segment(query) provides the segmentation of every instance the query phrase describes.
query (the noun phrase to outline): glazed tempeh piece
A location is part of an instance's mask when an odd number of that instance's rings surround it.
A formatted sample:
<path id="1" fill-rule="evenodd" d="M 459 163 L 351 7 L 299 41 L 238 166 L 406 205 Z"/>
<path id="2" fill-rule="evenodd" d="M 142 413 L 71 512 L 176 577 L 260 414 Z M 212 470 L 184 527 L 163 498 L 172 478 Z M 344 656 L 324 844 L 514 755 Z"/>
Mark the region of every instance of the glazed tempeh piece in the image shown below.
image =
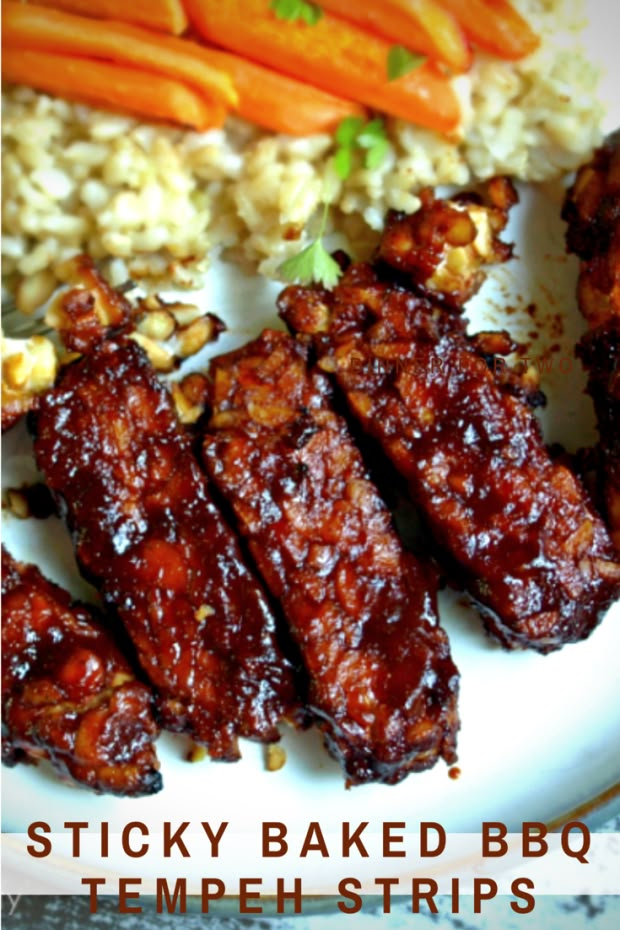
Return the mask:
<path id="1" fill-rule="evenodd" d="M 159 296 L 151 295 L 129 302 L 122 290 L 113 288 L 98 270 L 92 259 L 86 255 L 77 255 L 56 268 L 56 272 L 68 287 L 56 294 L 47 310 L 44 322 L 55 334 L 69 354 L 60 355 L 55 341 L 41 335 L 35 335 L 27 339 L 2 338 L 2 432 L 13 426 L 28 412 L 37 408 L 40 396 L 54 384 L 59 366 L 75 356 L 89 351 L 107 338 L 134 340 L 145 350 L 153 366 L 159 371 L 169 372 L 183 359 L 200 351 L 207 342 L 214 341 L 225 328 L 221 320 L 191 304 L 165 302 Z M 185 423 L 195 422 L 201 412 L 200 407 L 185 396 L 182 383 L 175 382 L 172 389 Z"/>
<path id="2" fill-rule="evenodd" d="M 600 474 L 605 513 L 615 547 L 620 553 L 620 317 L 615 324 L 613 322 L 585 334 L 577 347 L 577 352 L 588 372 L 588 392 L 593 398 L 600 436 L 599 451 L 601 462 Z"/>
<path id="3" fill-rule="evenodd" d="M 580 168 L 574 183 L 567 193 L 562 215 L 568 224 L 566 239 L 568 251 L 576 253 L 581 260 L 578 288 L 579 307 L 592 328 L 614 319 L 620 319 L 620 129 L 608 138 L 590 162 Z"/>
<path id="4" fill-rule="evenodd" d="M 65 369 L 55 389 L 43 398 L 36 422 L 35 455 L 72 533 L 78 561 L 86 576 L 100 587 L 106 602 L 117 611 L 136 649 L 142 667 L 155 689 L 163 727 L 186 733 L 207 746 L 212 757 L 231 761 L 239 757 L 238 736 L 272 741 L 278 738 L 277 722 L 291 710 L 294 698 L 290 668 L 278 646 L 274 619 L 261 589 L 244 562 L 237 542 L 213 502 L 189 440 L 177 421 L 169 393 L 156 377 L 143 351 L 131 342 L 103 342 L 87 356 Z"/>
<path id="5" fill-rule="evenodd" d="M 594 401 L 600 437 L 598 449 L 600 462 L 599 477 L 607 520 L 616 547 L 620 552 L 620 130 L 608 138 L 603 146 L 595 152 L 593 159 L 579 170 L 575 182 L 568 192 L 563 209 L 563 217 L 568 223 L 566 239 L 568 249 L 580 257 L 581 263 L 577 294 L 580 309 L 592 329 L 577 345 L 577 353 L 588 373 L 588 390 Z"/>
<path id="6" fill-rule="evenodd" d="M 351 785 L 371 781 L 397 783 L 410 772 L 430 767 L 440 756 L 450 763 L 455 757 L 458 673 L 451 659 L 446 635 L 437 622 L 435 575 L 402 548 L 386 508 L 371 481 L 343 420 L 332 411 L 329 384 L 324 375 L 307 371 L 306 348 L 285 333 L 267 330 L 257 341 L 213 361 L 213 413 L 204 441 L 204 458 L 209 474 L 233 509 L 241 531 L 272 594 L 280 600 L 308 675 L 308 702 L 332 754 L 342 763 Z"/>
<path id="7" fill-rule="evenodd" d="M 171 371 L 180 360 L 198 352 L 206 343 L 215 340 L 225 327 L 221 320 L 191 304 L 165 302 L 155 294 L 129 301 L 122 290 L 113 288 L 98 270 L 92 259 L 86 255 L 76 255 L 55 270 L 69 287 L 56 295 L 45 317 L 46 323 L 56 331 L 64 347 L 72 353 L 85 353 L 112 335 L 134 340 L 144 349 L 154 367 L 160 371 Z"/>
<path id="8" fill-rule="evenodd" d="M 57 294 L 46 314 L 46 323 L 56 331 L 64 347 L 71 352 L 84 353 L 106 338 L 111 331 L 131 330 L 132 306 L 124 294 L 110 285 L 98 270 L 94 262 L 88 255 L 80 254 L 63 263 L 58 271 L 68 288 Z"/>
<path id="9" fill-rule="evenodd" d="M 389 213 L 375 259 L 400 273 L 410 286 L 421 293 L 440 300 L 448 307 L 460 311 L 464 303 L 476 293 L 486 278 L 483 266 L 512 258 L 512 246 L 502 241 L 498 236 L 506 227 L 510 210 L 518 201 L 518 194 L 507 178 L 494 178 L 485 184 L 483 194 L 462 194 L 450 199 L 436 199 L 432 189 L 421 191 L 421 207 L 413 214 Z"/>
<path id="10" fill-rule="evenodd" d="M 68 593 L 44 578 L 35 566 L 17 562 L 2 548 L 2 703 L 2 760 L 7 765 L 47 758 L 61 777 L 97 791 L 132 797 L 159 792 L 162 782 L 153 743 L 159 732 L 153 713 L 153 697 L 149 688 L 139 681 L 95 608 L 72 602 Z"/>
<path id="11" fill-rule="evenodd" d="M 289 287 L 280 298 L 281 313 L 295 331 L 315 333 L 321 367 L 334 373 L 352 411 L 366 430 L 380 442 L 388 456 L 409 483 L 410 491 L 435 537 L 482 610 L 487 628 L 505 647 L 532 647 L 544 653 L 588 636 L 620 589 L 620 571 L 608 533 L 572 472 L 550 459 L 534 416 L 526 404 L 502 387 L 466 335 L 423 301 L 379 281 L 370 265 L 351 266 L 333 293 Z"/>

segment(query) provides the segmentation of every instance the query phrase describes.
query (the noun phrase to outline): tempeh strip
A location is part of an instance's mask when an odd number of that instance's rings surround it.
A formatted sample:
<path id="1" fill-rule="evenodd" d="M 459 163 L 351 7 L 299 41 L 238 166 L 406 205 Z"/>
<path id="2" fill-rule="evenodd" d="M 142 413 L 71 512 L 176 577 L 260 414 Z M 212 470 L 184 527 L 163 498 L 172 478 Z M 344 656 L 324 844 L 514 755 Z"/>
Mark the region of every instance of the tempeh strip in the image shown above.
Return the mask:
<path id="1" fill-rule="evenodd" d="M 566 242 L 568 251 L 577 254 L 581 260 L 577 294 L 580 309 L 591 329 L 613 320 L 620 320 L 620 129 L 608 137 L 589 162 L 579 169 L 574 184 L 568 189 L 561 216 L 567 221 Z"/>
<path id="2" fill-rule="evenodd" d="M 153 743 L 159 732 L 153 713 L 153 697 L 149 688 L 138 680 L 104 622 L 104 618 L 93 608 L 72 601 L 68 593 L 43 577 L 37 567 L 18 562 L 2 547 L 2 761 L 8 765 L 47 758 L 62 778 L 98 791 L 133 797 L 152 794 L 162 789 L 162 782 Z"/>
<path id="3" fill-rule="evenodd" d="M 576 253 L 580 259 L 580 272 L 577 293 L 579 306 L 592 331 L 583 336 L 577 347 L 577 353 L 588 373 L 588 392 L 593 397 L 599 431 L 599 483 L 602 490 L 606 517 L 616 548 L 620 552 L 620 129 L 608 137 L 589 162 L 579 169 L 574 183 L 567 193 L 562 214 L 567 223 L 566 239 L 568 251 Z"/>
<path id="4" fill-rule="evenodd" d="M 280 298 L 281 313 L 295 331 L 315 334 L 322 367 L 334 373 L 352 411 L 408 481 L 411 494 L 444 552 L 481 608 L 488 629 L 505 647 L 532 647 L 544 653 L 588 636 L 620 589 L 620 565 L 615 562 L 612 544 L 603 524 L 573 473 L 551 460 L 530 407 L 504 389 L 489 366 L 454 320 L 426 301 L 378 279 L 371 265 L 351 266 L 333 293 L 297 287 L 287 289 Z"/>
<path id="5" fill-rule="evenodd" d="M 331 752 L 342 764 L 352 785 L 373 780 L 396 784 L 410 772 L 431 767 L 440 756 L 450 763 L 455 757 L 458 673 L 451 659 L 446 635 L 437 622 L 435 574 L 403 550 L 386 508 L 371 481 L 343 420 L 333 412 L 327 378 L 306 368 L 306 349 L 285 333 L 266 330 L 258 340 L 213 362 L 213 415 L 204 438 L 204 458 L 210 476 L 233 509 L 241 531 L 272 594 L 280 600 L 309 678 L 308 701 Z"/>
<path id="6" fill-rule="evenodd" d="M 600 438 L 598 451 L 601 465 L 599 477 L 607 522 L 616 550 L 620 553 L 620 318 L 613 318 L 609 323 L 585 334 L 577 345 L 577 353 L 588 372 L 588 392 L 593 398 Z"/>
<path id="7" fill-rule="evenodd" d="M 36 422 L 35 456 L 71 530 L 81 570 L 100 587 L 106 602 L 117 610 L 134 644 L 143 669 L 156 690 L 163 727 L 186 733 L 207 746 L 212 757 L 231 761 L 239 757 L 238 736 L 271 741 L 278 738 L 277 724 L 294 703 L 290 669 L 278 646 L 274 620 L 263 593 L 243 561 L 238 544 L 214 504 L 188 438 L 177 421 L 170 396 L 155 375 L 140 347 L 107 341 L 64 371 L 56 388 L 43 398 Z"/>

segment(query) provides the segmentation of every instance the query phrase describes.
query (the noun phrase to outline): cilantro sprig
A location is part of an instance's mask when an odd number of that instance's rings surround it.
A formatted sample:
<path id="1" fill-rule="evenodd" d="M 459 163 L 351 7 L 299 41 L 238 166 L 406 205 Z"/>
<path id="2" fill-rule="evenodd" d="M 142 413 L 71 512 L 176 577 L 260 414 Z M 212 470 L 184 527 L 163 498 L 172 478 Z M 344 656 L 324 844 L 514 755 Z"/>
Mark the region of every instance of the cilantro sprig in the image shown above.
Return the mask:
<path id="1" fill-rule="evenodd" d="M 301 21 L 310 26 L 316 25 L 322 17 L 323 13 L 322 9 L 315 3 L 304 0 L 271 0 L 270 8 L 275 14 L 278 19 L 289 21 Z"/>
<path id="2" fill-rule="evenodd" d="M 389 146 L 383 121 L 377 118 L 367 122 L 361 117 L 350 116 L 344 119 L 339 125 L 335 135 L 336 149 L 333 159 L 333 163 L 336 173 L 341 180 L 346 180 L 350 175 L 354 165 L 356 153 L 363 153 L 363 163 L 365 168 L 373 170 L 380 166 L 386 156 Z"/>
<path id="3" fill-rule="evenodd" d="M 336 150 L 333 159 L 334 170 L 341 180 L 346 180 L 350 175 L 357 157 L 362 156 L 364 166 L 370 170 L 379 167 L 386 155 L 389 146 L 383 121 L 378 118 L 367 121 L 360 117 L 350 116 L 341 121 L 335 135 Z M 341 275 L 341 268 L 324 246 L 323 239 L 328 215 L 329 201 L 326 200 L 318 236 L 302 251 L 283 262 L 278 269 L 280 276 L 286 281 L 303 284 L 319 283 L 328 288 L 333 288 L 337 283 Z"/>
<path id="4" fill-rule="evenodd" d="M 387 76 L 389 81 L 397 80 L 426 62 L 427 56 L 416 53 L 401 45 L 394 45 L 389 49 L 387 61 Z"/>
<path id="5" fill-rule="evenodd" d="M 323 241 L 327 219 L 329 205 L 326 201 L 324 209 L 318 236 L 313 242 L 298 254 L 286 260 L 279 266 L 278 271 L 283 280 L 304 285 L 318 283 L 329 289 L 336 285 L 342 272 L 340 267 L 324 246 Z"/>

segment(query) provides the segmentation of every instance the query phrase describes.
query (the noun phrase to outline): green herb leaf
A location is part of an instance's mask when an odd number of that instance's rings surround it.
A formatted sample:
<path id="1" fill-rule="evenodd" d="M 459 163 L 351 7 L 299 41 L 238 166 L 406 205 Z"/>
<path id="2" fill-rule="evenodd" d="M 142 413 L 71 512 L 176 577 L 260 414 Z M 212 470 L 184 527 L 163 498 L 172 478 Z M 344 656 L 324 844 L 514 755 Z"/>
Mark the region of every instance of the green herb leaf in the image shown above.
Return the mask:
<path id="1" fill-rule="evenodd" d="M 275 14 L 278 19 L 289 21 L 304 21 L 308 26 L 313 26 L 317 24 L 323 15 L 323 11 L 317 4 L 303 0 L 271 0 L 270 8 Z"/>
<path id="2" fill-rule="evenodd" d="M 394 81 L 425 63 L 427 57 L 411 51 L 405 47 L 400 45 L 393 45 L 389 50 L 387 62 L 387 76 L 389 81 Z"/>
<path id="3" fill-rule="evenodd" d="M 334 166 L 336 173 L 340 179 L 344 181 L 349 177 L 352 169 L 352 163 L 353 157 L 351 148 L 347 147 L 341 147 L 336 152 L 334 156 Z"/>
<path id="4" fill-rule="evenodd" d="M 357 139 L 357 144 L 364 148 L 370 148 L 379 140 L 385 140 L 385 128 L 382 120 L 377 118 L 368 122 L 358 134 Z"/>
<path id="5" fill-rule="evenodd" d="M 333 288 L 337 283 L 342 272 L 339 265 L 327 251 L 320 236 L 310 245 L 302 250 L 299 254 L 288 259 L 280 265 L 278 271 L 283 279 L 295 283 L 305 284 L 320 283 L 326 288 Z"/>
<path id="6" fill-rule="evenodd" d="M 389 144 L 387 139 L 379 139 L 372 147 L 368 149 L 365 155 L 364 164 L 365 168 L 369 170 L 376 170 L 383 162 L 389 149 Z"/>
<path id="7" fill-rule="evenodd" d="M 373 170 L 381 165 L 389 149 L 383 121 L 378 118 L 365 123 L 361 117 L 347 117 L 339 124 L 335 136 L 337 146 L 333 159 L 334 170 L 340 179 L 344 181 L 350 176 L 354 166 L 354 153 L 364 151 L 363 164 L 368 169 Z"/>
<path id="8" fill-rule="evenodd" d="M 349 147 L 353 146 L 359 133 L 364 126 L 364 121 L 362 117 L 350 116 L 343 119 L 338 126 L 335 136 L 337 144 L 342 147 Z"/>

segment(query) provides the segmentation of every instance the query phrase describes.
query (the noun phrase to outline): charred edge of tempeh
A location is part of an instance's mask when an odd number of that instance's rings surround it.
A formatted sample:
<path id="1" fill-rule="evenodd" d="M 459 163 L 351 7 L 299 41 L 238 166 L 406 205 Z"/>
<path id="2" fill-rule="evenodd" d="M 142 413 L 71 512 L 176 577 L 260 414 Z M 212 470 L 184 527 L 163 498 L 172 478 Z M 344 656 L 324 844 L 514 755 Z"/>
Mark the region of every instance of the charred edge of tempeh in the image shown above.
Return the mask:
<path id="1" fill-rule="evenodd" d="M 620 590 L 620 572 L 608 534 L 574 475 L 565 466 L 551 461 L 536 420 L 527 406 L 503 387 L 451 316 L 408 294 L 379 281 L 371 266 L 351 266 L 332 294 L 296 287 L 285 290 L 279 301 L 282 316 L 294 330 L 314 334 L 322 368 L 333 373 L 346 396 L 351 411 L 369 433 L 380 441 L 387 456 L 408 481 L 410 492 L 440 546 L 461 569 L 469 592 L 481 606 L 487 628 L 506 648 L 531 647 L 545 653 L 588 636 Z"/>
<path id="2" fill-rule="evenodd" d="M 567 192 L 561 216 L 567 222 L 566 241 L 568 251 L 577 254 L 581 260 L 577 293 L 580 310 L 592 328 L 620 318 L 620 129 L 607 138 L 590 161 L 579 169 L 574 183 Z"/>
<path id="3" fill-rule="evenodd" d="M 588 374 L 588 392 L 593 399 L 598 423 L 600 460 L 600 482 L 608 526 L 617 551 L 620 552 L 620 318 L 616 323 L 612 322 L 584 335 L 577 347 L 577 352 Z"/>
<path id="4" fill-rule="evenodd" d="M 595 152 L 593 158 L 579 169 L 574 182 L 567 192 L 561 216 L 569 224 L 566 232 L 567 250 L 586 260 L 608 250 L 610 237 L 618 220 L 618 197 L 620 193 L 620 177 L 617 172 L 620 161 L 620 129 L 609 136 Z"/>
<path id="5" fill-rule="evenodd" d="M 163 785 L 153 744 L 160 730 L 153 715 L 153 694 L 137 677 L 103 623 L 104 619 L 95 609 L 72 601 L 68 593 L 43 577 L 35 566 L 17 562 L 2 548 L 2 583 L 3 617 L 2 632 L 3 762 L 8 765 L 47 758 L 61 777 L 100 792 L 134 797 L 156 793 Z"/>
<path id="6" fill-rule="evenodd" d="M 143 351 L 133 343 L 107 341 L 64 370 L 56 388 L 43 398 L 35 423 L 35 457 L 72 533 L 80 569 L 102 590 L 105 601 L 117 611 L 135 647 L 142 669 L 155 688 L 159 713 L 164 728 L 185 732 L 208 747 L 211 757 L 231 761 L 239 757 L 238 736 L 273 742 L 279 738 L 278 722 L 295 711 L 296 702 L 290 666 L 279 648 L 274 620 L 264 594 L 243 561 L 239 545 L 214 504 L 189 439 L 178 422 L 169 393 L 157 379 Z"/>
<path id="7" fill-rule="evenodd" d="M 204 459 L 211 478 L 231 506 L 258 567 L 273 595 L 280 601 L 309 678 L 308 701 L 331 753 L 342 763 L 351 785 L 375 780 L 395 784 L 412 771 L 428 768 L 442 756 L 448 763 L 455 760 L 458 676 L 436 614 L 436 580 L 430 570 L 404 551 L 392 525 L 390 515 L 371 481 L 343 420 L 333 412 L 327 378 L 307 368 L 306 348 L 285 333 L 267 330 L 257 341 L 213 361 L 213 414 L 204 436 Z"/>

